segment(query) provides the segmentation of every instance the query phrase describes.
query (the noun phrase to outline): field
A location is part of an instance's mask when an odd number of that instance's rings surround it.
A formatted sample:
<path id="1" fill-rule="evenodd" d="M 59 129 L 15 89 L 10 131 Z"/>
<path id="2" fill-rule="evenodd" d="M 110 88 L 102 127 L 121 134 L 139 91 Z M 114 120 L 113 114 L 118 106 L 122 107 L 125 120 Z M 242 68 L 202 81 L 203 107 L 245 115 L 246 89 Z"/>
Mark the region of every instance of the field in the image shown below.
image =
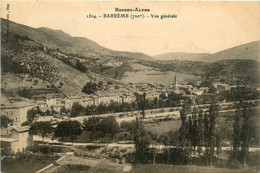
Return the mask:
<path id="1" fill-rule="evenodd" d="M 179 129 L 180 125 L 180 120 L 171 120 L 169 121 L 164 121 L 156 123 L 146 123 L 145 125 L 146 129 L 158 134 L 159 134 L 159 135 L 170 131 Z"/>
<path id="2" fill-rule="evenodd" d="M 189 166 L 191 165 L 183 166 L 182 165 L 176 166 L 169 165 L 155 164 L 156 165 L 150 164 L 140 164 L 133 166 L 133 169 L 129 172 L 132 173 L 174 173 L 250 173 L 254 172 L 253 170 L 245 169 L 240 169 L 236 170 L 223 168 L 217 168 L 209 166 Z"/>
<path id="3" fill-rule="evenodd" d="M 62 172 L 68 173 L 72 172 L 96 173 L 121 173 L 124 167 L 124 165 L 115 163 L 107 159 L 96 159 L 88 157 L 83 157 L 71 155 L 66 155 L 64 159 L 59 162 L 58 165 L 54 166 L 49 169 L 48 169 L 44 172 L 49 173 L 64 173 Z"/>
<path id="4" fill-rule="evenodd" d="M 126 72 L 123 77 L 122 81 L 128 83 L 159 83 L 170 84 L 173 82 L 174 78 L 175 74 L 176 75 L 179 82 L 186 81 L 191 81 L 196 80 L 200 77 L 190 74 L 175 72 L 171 71 L 163 72 L 159 70 L 145 66 L 138 64 L 130 64 L 130 66 L 135 70 L 128 72 Z"/>
<path id="5" fill-rule="evenodd" d="M 15 159 L 9 158 L 5 158 L 1 160 L 1 172 L 8 173 L 33 173 L 52 163 L 54 161 L 58 159 L 58 157 L 48 156 L 28 156 L 25 158 L 21 158 Z"/>

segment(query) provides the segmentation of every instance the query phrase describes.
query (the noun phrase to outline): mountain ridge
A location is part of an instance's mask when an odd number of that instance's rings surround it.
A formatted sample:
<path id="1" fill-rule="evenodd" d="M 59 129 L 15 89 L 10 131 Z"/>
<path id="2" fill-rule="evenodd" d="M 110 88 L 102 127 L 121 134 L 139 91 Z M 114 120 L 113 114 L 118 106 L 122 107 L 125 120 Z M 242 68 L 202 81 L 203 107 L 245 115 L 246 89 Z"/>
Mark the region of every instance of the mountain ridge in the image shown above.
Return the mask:
<path id="1" fill-rule="evenodd" d="M 140 52 L 131 52 L 117 51 L 106 48 L 91 40 L 83 37 L 73 37 L 66 33 L 60 30 L 54 30 L 46 27 L 34 28 L 11 21 L 7 21 L 6 19 L 1 18 L 1 24 L 2 30 L 7 30 L 7 22 L 9 22 L 9 31 L 20 35 L 29 37 L 31 39 L 36 41 L 49 48 L 53 49 L 57 49 L 57 48 L 61 49 L 65 53 L 78 54 L 86 58 L 101 58 L 105 56 L 115 57 L 119 57 L 128 59 L 139 60 L 154 60 L 150 56 Z"/>
<path id="2" fill-rule="evenodd" d="M 260 39 L 259 41 L 255 41 L 243 44 L 229 48 L 226 49 L 212 54 L 206 53 L 199 53 L 179 52 L 172 52 L 161 54 L 154 56 L 155 59 L 164 61 L 181 60 L 197 61 L 206 62 L 215 62 L 226 59 L 239 59 L 243 60 L 244 59 L 260 61 Z"/>

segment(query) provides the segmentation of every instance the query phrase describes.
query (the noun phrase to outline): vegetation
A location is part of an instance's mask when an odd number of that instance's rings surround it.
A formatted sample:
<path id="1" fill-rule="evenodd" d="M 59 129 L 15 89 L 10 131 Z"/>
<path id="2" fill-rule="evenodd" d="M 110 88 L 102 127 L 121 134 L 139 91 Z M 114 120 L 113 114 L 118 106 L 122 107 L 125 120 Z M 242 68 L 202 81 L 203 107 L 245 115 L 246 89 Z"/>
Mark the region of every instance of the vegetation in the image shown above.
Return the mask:
<path id="1" fill-rule="evenodd" d="M 78 103 L 73 103 L 72 108 L 70 113 L 71 115 L 71 117 L 75 117 L 81 115 L 79 114 L 83 113 L 84 109 L 84 107 Z M 66 111 L 66 110 L 63 109 L 63 111 L 67 112 Z"/>
<path id="2" fill-rule="evenodd" d="M 27 111 L 27 121 L 31 124 L 37 116 L 42 114 L 42 113 L 39 108 L 40 107 L 35 108 L 37 109 L 33 108 Z"/>
<path id="3" fill-rule="evenodd" d="M 1 172 L 15 172 L 15 173 L 19 172 L 34 173 L 46 166 L 52 163 L 60 157 L 55 156 L 43 155 L 22 154 L 20 154 L 16 156 L 18 157 L 8 157 L 1 159 Z"/>
<path id="4" fill-rule="evenodd" d="M 1 115 L 1 128 L 7 128 L 9 124 L 13 122 L 14 121 L 10 119 L 6 116 L 5 115 Z"/>
<path id="5" fill-rule="evenodd" d="M 51 126 L 50 122 L 40 121 L 39 122 L 35 122 L 31 124 L 29 131 L 30 131 L 30 134 L 34 135 L 38 135 L 42 137 L 43 141 L 45 140 L 43 139 L 53 132 L 53 128 Z"/>
<path id="6" fill-rule="evenodd" d="M 240 102 L 238 106 L 238 111 L 237 109 L 236 114 L 235 121 L 233 127 L 234 130 L 233 135 L 233 150 L 230 158 L 230 162 L 234 163 L 236 162 L 240 163 L 239 162 L 244 166 L 246 165 L 246 161 L 248 157 L 249 153 L 249 146 L 250 142 L 253 138 L 252 133 L 252 127 L 253 125 L 250 120 L 253 114 L 253 109 L 252 109 L 250 104 L 246 102 L 242 101 L 243 102 Z"/>
<path id="7" fill-rule="evenodd" d="M 88 94 L 92 94 L 96 92 L 97 90 L 97 84 L 95 83 L 89 82 L 88 81 L 84 87 L 83 86 L 82 92 Z"/>
<path id="8" fill-rule="evenodd" d="M 143 162 L 143 164 L 146 160 L 147 155 L 149 150 L 149 146 L 151 142 L 151 139 L 148 133 L 144 127 L 143 122 L 141 119 L 140 121 L 137 117 L 135 124 L 133 134 L 134 138 L 134 142 L 136 151 L 136 162 Z"/>
<path id="9" fill-rule="evenodd" d="M 67 137 L 72 141 L 76 139 L 78 135 L 80 135 L 82 133 L 81 124 L 77 121 L 63 121 L 59 123 L 58 124 L 58 125 L 54 132 L 54 136 L 55 138 L 60 137 L 63 142 L 64 140 L 64 138 Z"/>
<path id="10" fill-rule="evenodd" d="M 98 117 L 91 117 L 87 119 L 84 119 L 83 124 L 83 126 L 84 130 L 90 132 L 90 135 L 91 141 L 98 139 L 102 137 L 107 137 L 108 135 L 113 139 L 115 136 L 119 131 L 119 126 L 114 116 L 109 116 L 102 119 Z"/>

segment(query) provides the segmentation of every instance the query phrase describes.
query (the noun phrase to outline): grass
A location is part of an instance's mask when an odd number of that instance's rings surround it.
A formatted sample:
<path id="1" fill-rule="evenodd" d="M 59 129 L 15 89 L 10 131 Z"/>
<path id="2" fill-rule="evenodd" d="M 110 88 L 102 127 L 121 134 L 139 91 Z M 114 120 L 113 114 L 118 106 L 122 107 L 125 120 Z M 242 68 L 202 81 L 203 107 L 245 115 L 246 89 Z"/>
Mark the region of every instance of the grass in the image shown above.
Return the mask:
<path id="1" fill-rule="evenodd" d="M 60 169 L 59 167 L 58 173 L 78 173 L 76 172 L 84 173 L 88 173 L 90 168 L 91 168 L 90 166 L 82 165 L 66 164 L 68 165 L 63 165 Z"/>
<path id="2" fill-rule="evenodd" d="M 124 167 L 124 165 L 122 164 L 117 164 L 112 162 L 105 159 L 103 160 L 102 160 L 91 168 L 89 172 L 92 173 L 122 173 L 122 171 Z"/>
<path id="3" fill-rule="evenodd" d="M 166 72 L 157 71 L 152 69 L 142 69 L 138 68 L 138 70 L 134 71 L 130 71 L 125 73 L 122 80 L 124 82 L 130 83 L 128 82 L 135 83 L 159 83 L 170 84 L 173 82 L 175 74 L 177 77 L 179 82 L 186 81 L 192 81 L 198 79 L 199 77 L 194 75 L 185 73 L 168 71 Z"/>
<path id="4" fill-rule="evenodd" d="M 251 172 L 250 173 L 254 170 L 244 169 L 240 169 L 236 170 L 223 168 L 218 168 L 211 166 L 198 166 L 184 165 L 186 166 L 181 165 L 175 166 L 158 164 L 152 165 L 154 164 L 137 164 L 136 166 L 135 164 L 130 172 L 131 173 L 247 173 Z"/>
<path id="5" fill-rule="evenodd" d="M 5 158 L 2 160 L 1 161 L 1 172 L 6 173 L 33 173 L 52 163 L 54 161 L 58 159 L 58 157 L 48 156 L 39 156 L 31 155 L 26 158 L 20 158 L 16 159 L 10 158 Z"/>
<path id="6" fill-rule="evenodd" d="M 171 120 L 169 121 L 164 121 L 156 123 L 146 123 L 145 126 L 146 129 L 149 130 L 158 134 L 162 134 L 170 131 L 179 129 L 180 125 L 180 120 Z"/>

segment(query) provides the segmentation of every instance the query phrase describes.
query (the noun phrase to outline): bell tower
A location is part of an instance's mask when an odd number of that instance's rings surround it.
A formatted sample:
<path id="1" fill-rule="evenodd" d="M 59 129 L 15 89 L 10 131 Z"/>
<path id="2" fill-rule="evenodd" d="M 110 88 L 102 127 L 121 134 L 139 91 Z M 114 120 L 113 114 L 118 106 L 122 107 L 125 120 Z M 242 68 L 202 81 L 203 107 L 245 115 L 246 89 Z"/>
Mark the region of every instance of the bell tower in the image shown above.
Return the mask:
<path id="1" fill-rule="evenodd" d="M 178 83 L 176 75 L 175 74 L 173 87 L 176 91 L 178 88 Z"/>

